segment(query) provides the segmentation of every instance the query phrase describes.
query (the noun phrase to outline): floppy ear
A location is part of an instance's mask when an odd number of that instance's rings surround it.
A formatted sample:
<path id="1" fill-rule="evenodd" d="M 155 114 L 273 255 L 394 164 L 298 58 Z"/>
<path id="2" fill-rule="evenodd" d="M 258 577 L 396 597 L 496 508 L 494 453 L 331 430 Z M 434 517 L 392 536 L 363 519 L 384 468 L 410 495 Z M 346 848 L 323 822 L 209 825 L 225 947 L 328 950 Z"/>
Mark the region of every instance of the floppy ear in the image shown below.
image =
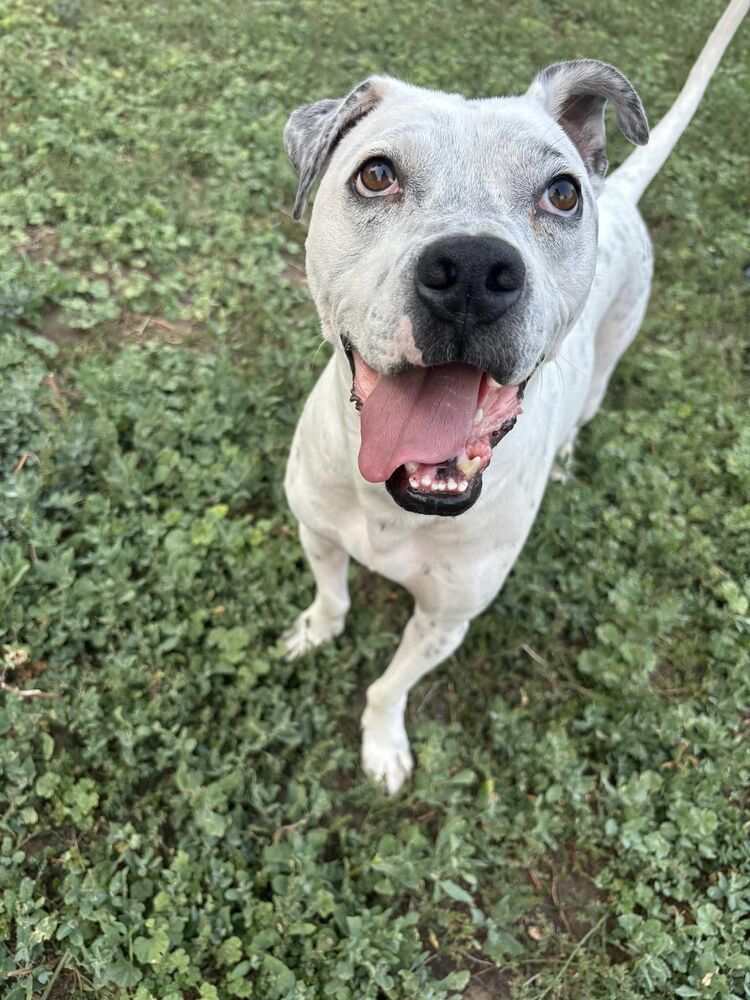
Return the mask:
<path id="1" fill-rule="evenodd" d="M 646 115 L 638 94 L 625 76 L 612 66 L 596 60 L 583 59 L 554 64 L 541 71 L 536 77 L 526 95 L 541 103 L 553 118 L 555 118 L 577 148 L 593 181 L 602 179 L 607 168 L 605 141 L 604 111 L 607 100 L 613 104 L 617 123 L 622 133 L 633 143 L 643 145 L 648 141 L 649 131 Z"/>
<path id="2" fill-rule="evenodd" d="M 287 122 L 282 135 L 286 152 L 299 177 L 299 183 L 293 209 L 293 217 L 298 220 L 303 213 L 309 192 L 315 180 L 324 170 L 335 147 L 344 134 L 379 103 L 382 98 L 383 78 L 370 78 L 359 85 L 345 98 L 334 100 L 327 99 L 295 109 Z"/>

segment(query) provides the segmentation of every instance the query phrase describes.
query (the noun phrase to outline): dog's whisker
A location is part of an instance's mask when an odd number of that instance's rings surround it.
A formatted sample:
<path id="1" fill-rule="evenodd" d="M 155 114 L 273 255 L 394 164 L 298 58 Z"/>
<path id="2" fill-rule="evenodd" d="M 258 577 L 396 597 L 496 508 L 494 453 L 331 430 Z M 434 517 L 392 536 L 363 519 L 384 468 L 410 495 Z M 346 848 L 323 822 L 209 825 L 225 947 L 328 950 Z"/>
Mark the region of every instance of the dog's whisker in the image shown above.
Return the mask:
<path id="1" fill-rule="evenodd" d="M 318 357 L 319 353 L 323 350 L 326 345 L 326 341 L 322 340 L 317 346 L 313 354 L 311 364 L 315 363 Z"/>
<path id="2" fill-rule="evenodd" d="M 557 356 L 561 361 L 565 361 L 571 368 L 579 374 L 585 376 L 585 374 L 580 368 L 575 365 L 559 351 Z"/>

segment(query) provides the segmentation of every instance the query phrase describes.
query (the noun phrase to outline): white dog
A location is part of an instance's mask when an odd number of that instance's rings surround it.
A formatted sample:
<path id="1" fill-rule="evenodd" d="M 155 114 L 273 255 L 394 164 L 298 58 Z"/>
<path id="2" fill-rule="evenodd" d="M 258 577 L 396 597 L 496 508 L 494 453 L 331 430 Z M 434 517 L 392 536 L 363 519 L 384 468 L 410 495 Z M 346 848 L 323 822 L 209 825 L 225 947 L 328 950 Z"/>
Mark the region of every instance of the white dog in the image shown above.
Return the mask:
<path id="1" fill-rule="evenodd" d="M 414 766 L 403 721 L 407 694 L 418 680 L 458 648 L 472 619 L 487 607 L 501 588 L 530 531 L 557 453 L 569 457 L 579 428 L 596 414 L 615 365 L 638 331 L 648 302 L 652 269 L 651 243 L 636 204 L 691 118 L 724 49 L 747 9 L 749 0 L 731 0 L 672 109 L 650 137 L 641 101 L 628 80 L 614 68 L 591 59 L 556 64 L 540 72 L 524 96 L 475 100 L 414 87 L 390 78 L 370 78 L 341 100 L 324 100 L 294 111 L 284 131 L 286 150 L 300 177 L 294 216 L 300 217 L 312 184 L 321 177 L 305 250 L 309 283 L 333 355 L 305 405 L 292 445 L 284 485 L 317 586 L 316 597 L 285 638 L 291 658 L 341 633 L 349 605 L 347 571 L 350 557 L 410 590 L 416 604 L 396 654 L 382 676 L 369 687 L 363 719 L 363 769 L 395 793 Z M 624 136 L 642 146 L 606 181 L 604 110 L 609 100 Z M 565 377 L 539 377 L 539 367 L 553 362 L 564 343 Z"/>

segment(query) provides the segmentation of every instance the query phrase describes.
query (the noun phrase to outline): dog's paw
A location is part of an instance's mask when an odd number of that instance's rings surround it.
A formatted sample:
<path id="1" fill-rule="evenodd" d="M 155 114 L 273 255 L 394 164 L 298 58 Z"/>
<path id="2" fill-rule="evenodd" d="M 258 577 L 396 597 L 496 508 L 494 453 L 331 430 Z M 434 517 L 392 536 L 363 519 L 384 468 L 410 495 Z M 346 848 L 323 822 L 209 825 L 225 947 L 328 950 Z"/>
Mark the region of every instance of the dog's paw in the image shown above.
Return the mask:
<path id="1" fill-rule="evenodd" d="M 550 479 L 555 482 L 565 484 L 571 480 L 573 468 L 573 458 L 574 454 L 576 437 L 575 435 L 561 447 L 557 453 L 550 472 Z"/>
<path id="2" fill-rule="evenodd" d="M 568 483 L 571 476 L 570 471 L 555 460 L 550 472 L 550 479 L 554 482 L 560 483 L 564 485 Z"/>
<path id="3" fill-rule="evenodd" d="M 314 602 L 308 609 L 300 614 L 292 627 L 281 638 L 287 649 L 285 659 L 290 662 L 312 649 L 340 635 L 344 628 L 344 616 L 333 617 L 323 614 Z"/>
<path id="4" fill-rule="evenodd" d="M 411 775 L 414 763 L 406 733 L 402 726 L 398 727 L 363 722 L 362 757 L 363 769 L 368 778 L 385 786 L 390 795 L 397 793 L 403 784 Z"/>

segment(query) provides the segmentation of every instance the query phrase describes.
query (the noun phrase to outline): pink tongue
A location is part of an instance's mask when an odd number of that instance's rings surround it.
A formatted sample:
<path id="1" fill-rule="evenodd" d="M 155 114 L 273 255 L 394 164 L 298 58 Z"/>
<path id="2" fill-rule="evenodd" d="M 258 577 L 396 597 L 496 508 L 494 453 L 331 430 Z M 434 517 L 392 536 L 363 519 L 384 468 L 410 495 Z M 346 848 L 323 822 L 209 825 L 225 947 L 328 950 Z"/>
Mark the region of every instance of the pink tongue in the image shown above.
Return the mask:
<path id="1" fill-rule="evenodd" d="M 363 404 L 361 412 L 361 445 L 359 453 L 359 470 L 364 478 L 373 483 L 386 481 L 397 467 L 408 461 L 430 464 L 442 463 L 460 452 L 468 437 L 476 410 L 482 370 L 464 364 L 455 363 L 431 367 L 415 368 L 402 375 L 380 377 L 375 387 Z"/>

